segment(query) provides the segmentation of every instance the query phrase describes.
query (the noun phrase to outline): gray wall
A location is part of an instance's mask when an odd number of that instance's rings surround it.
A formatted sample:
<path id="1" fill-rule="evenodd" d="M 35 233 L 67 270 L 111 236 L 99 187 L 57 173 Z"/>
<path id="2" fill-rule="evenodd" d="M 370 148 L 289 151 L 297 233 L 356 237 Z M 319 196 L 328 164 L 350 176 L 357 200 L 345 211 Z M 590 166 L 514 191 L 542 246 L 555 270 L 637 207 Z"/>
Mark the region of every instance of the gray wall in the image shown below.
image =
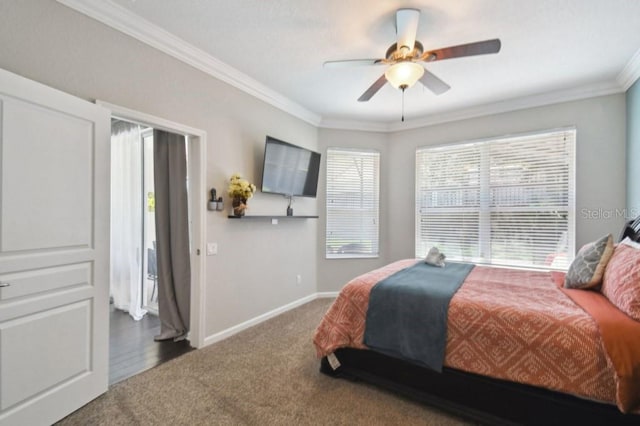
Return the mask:
<path id="1" fill-rule="evenodd" d="M 15 73 L 88 100 L 98 99 L 207 131 L 208 136 L 207 187 L 216 187 L 221 194 L 225 190 L 229 176 L 236 171 L 259 185 L 265 134 L 269 134 L 316 150 L 318 129 L 127 36 L 53 1 L 31 0 L 1 0 L 0 5 L 0 67 Z M 317 220 L 282 221 L 277 227 L 268 222 L 229 220 L 226 212 L 206 212 L 208 232 L 205 240 L 219 242 L 219 255 L 205 258 L 207 270 L 205 336 L 211 335 L 316 292 L 316 252 Z M 250 214 L 285 214 L 286 200 L 275 195 L 259 194 L 249 201 Z M 297 214 L 317 214 L 316 200 L 303 200 L 295 205 Z M 302 284 L 296 284 L 297 274 L 302 275 Z"/>
<path id="2" fill-rule="evenodd" d="M 394 208 L 390 210 L 389 223 L 393 224 L 390 231 L 391 239 L 390 260 L 414 256 L 414 167 L 406 167 L 415 161 L 415 151 L 418 147 L 570 126 L 577 127 L 576 164 L 576 248 L 609 232 L 617 235 L 624 221 L 615 211 L 625 207 L 625 100 L 623 94 L 618 94 L 499 114 L 399 132 L 390 135 L 390 156 L 388 163 L 390 178 L 389 187 L 394 189 L 389 195 L 388 201 Z M 582 216 L 583 209 L 599 212 L 602 208 L 602 218 L 588 219 Z"/>
<path id="3" fill-rule="evenodd" d="M 328 147 L 357 148 L 374 149 L 380 152 L 380 203 L 379 246 L 380 254 L 378 258 L 364 259 L 325 259 L 325 241 L 326 223 L 324 219 L 326 215 L 324 210 L 319 211 L 322 218 L 319 225 L 318 234 L 318 292 L 337 291 L 350 279 L 369 270 L 382 266 L 388 262 L 389 256 L 389 209 L 388 196 L 389 192 L 388 181 L 389 170 L 388 165 L 388 135 L 384 133 L 326 129 L 319 129 L 319 147 L 325 159 Z M 318 191 L 318 203 L 320 209 L 324 209 L 326 197 L 326 162 L 323 162 Z"/>
<path id="4" fill-rule="evenodd" d="M 626 103 L 627 109 L 626 113 L 627 127 L 627 208 L 627 214 L 628 218 L 633 218 L 640 215 L 640 81 L 636 81 L 628 90 L 626 94 Z"/>
<path id="5" fill-rule="evenodd" d="M 625 219 L 619 213 L 625 208 L 626 167 L 625 162 L 625 94 L 619 94 L 510 112 L 387 134 L 320 129 L 319 144 L 324 151 L 327 146 L 345 146 L 350 147 L 367 146 L 381 149 L 381 255 L 379 259 L 356 260 L 324 260 L 324 224 L 320 225 L 318 249 L 318 291 L 337 291 L 350 279 L 362 272 L 399 259 L 414 257 L 415 203 L 415 151 L 418 147 L 571 126 L 575 126 L 577 130 L 576 165 L 576 248 L 611 231 L 616 237 Z M 324 206 L 324 198 L 318 204 Z"/>
<path id="6" fill-rule="evenodd" d="M 228 220 L 225 213 L 207 213 L 207 240 L 219 243 L 219 255 L 207 258 L 206 320 L 205 335 L 211 335 L 316 292 L 338 291 L 346 281 L 363 272 L 395 260 L 414 256 L 414 173 L 415 149 L 420 146 L 452 142 L 575 125 L 577 129 L 577 247 L 608 232 L 617 233 L 623 221 L 614 211 L 627 206 L 625 196 L 625 95 L 621 94 L 517 111 L 387 134 L 370 132 L 318 129 L 143 44 L 52 1 L 32 0 L 1 0 L 0 5 L 0 67 L 88 100 L 99 99 L 204 130 L 208 133 L 207 185 L 223 192 L 229 175 L 237 171 L 259 185 L 265 133 L 325 153 L 328 146 L 375 148 L 381 151 L 381 190 L 380 257 L 376 259 L 352 260 L 325 260 L 324 255 L 324 172 L 321 177 L 317 200 L 300 198 L 294 205 L 295 214 L 320 214 L 320 220 L 281 221 L 277 226 L 264 222 Z M 250 201 L 250 214 L 282 214 L 286 206 L 285 200 L 275 195 L 259 194 Z M 636 197 L 629 201 L 638 207 L 638 168 L 634 167 L 628 183 Z M 637 120 L 637 83 L 627 95 L 635 106 L 629 110 Z M 602 212 L 602 219 L 584 219 L 580 213 L 582 209 Z M 631 158 L 640 158 L 636 135 L 628 146 Z M 302 285 L 296 285 L 296 275 L 302 275 Z"/>

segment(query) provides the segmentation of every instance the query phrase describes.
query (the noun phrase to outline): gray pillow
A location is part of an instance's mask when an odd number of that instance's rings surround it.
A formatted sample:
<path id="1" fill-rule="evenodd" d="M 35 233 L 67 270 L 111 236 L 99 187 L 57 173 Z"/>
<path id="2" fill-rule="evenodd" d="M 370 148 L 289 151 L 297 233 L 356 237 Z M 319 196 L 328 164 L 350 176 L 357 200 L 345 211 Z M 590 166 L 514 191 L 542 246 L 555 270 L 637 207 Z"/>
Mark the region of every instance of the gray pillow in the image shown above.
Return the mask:
<path id="1" fill-rule="evenodd" d="M 585 289 L 596 287 L 601 283 L 605 268 L 613 253 L 614 248 L 612 235 L 609 234 L 596 241 L 585 245 L 580 250 L 571 264 L 565 278 L 564 288 Z"/>

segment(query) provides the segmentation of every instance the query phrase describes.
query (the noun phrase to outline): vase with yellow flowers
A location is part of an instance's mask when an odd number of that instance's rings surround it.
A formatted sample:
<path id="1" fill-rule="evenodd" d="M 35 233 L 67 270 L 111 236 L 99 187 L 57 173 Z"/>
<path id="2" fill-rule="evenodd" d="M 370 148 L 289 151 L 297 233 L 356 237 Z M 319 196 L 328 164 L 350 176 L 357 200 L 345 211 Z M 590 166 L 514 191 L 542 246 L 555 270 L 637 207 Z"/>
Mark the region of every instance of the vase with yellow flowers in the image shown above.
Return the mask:
<path id="1" fill-rule="evenodd" d="M 230 177 L 229 186 L 227 192 L 232 201 L 232 212 L 234 216 L 239 217 L 244 216 L 247 205 L 247 200 L 252 197 L 256 190 L 256 186 L 250 183 L 239 174 L 235 173 Z"/>

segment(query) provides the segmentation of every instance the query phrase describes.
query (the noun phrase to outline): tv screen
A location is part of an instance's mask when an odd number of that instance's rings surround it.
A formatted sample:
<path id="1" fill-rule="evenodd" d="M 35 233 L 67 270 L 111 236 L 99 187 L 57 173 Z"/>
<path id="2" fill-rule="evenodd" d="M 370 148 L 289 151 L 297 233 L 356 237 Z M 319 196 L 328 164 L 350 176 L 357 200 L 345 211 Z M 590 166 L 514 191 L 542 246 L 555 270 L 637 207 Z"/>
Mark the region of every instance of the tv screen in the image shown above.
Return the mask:
<path id="1" fill-rule="evenodd" d="M 268 136 L 266 138 L 262 182 L 262 192 L 280 194 L 291 196 L 316 197 L 321 154 Z"/>

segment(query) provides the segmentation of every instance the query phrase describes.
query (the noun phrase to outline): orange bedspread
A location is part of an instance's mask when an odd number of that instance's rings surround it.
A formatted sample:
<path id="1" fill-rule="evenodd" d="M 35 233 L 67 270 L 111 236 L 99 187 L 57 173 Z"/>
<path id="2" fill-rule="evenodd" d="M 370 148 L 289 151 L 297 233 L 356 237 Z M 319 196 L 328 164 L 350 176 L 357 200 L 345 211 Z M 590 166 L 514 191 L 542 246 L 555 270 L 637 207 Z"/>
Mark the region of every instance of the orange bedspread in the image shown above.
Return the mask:
<path id="1" fill-rule="evenodd" d="M 588 313 L 597 323 L 605 350 L 616 373 L 615 378 L 617 391 L 616 395 L 618 407 L 624 412 L 638 411 L 640 407 L 640 323 L 634 320 L 618 309 L 605 297 L 598 292 L 567 289 L 562 289 L 565 293 Z"/>
<path id="2" fill-rule="evenodd" d="M 450 302 L 445 366 L 490 377 L 528 384 L 568 393 L 585 398 L 615 404 L 617 400 L 615 372 L 603 350 L 597 323 L 558 288 L 551 273 L 476 266 Z M 370 289 L 377 282 L 393 273 L 416 262 L 415 258 L 396 262 L 353 279 L 343 289 L 322 320 L 315 333 L 314 342 L 319 357 L 327 355 L 341 347 L 365 348 L 363 337 Z"/>

